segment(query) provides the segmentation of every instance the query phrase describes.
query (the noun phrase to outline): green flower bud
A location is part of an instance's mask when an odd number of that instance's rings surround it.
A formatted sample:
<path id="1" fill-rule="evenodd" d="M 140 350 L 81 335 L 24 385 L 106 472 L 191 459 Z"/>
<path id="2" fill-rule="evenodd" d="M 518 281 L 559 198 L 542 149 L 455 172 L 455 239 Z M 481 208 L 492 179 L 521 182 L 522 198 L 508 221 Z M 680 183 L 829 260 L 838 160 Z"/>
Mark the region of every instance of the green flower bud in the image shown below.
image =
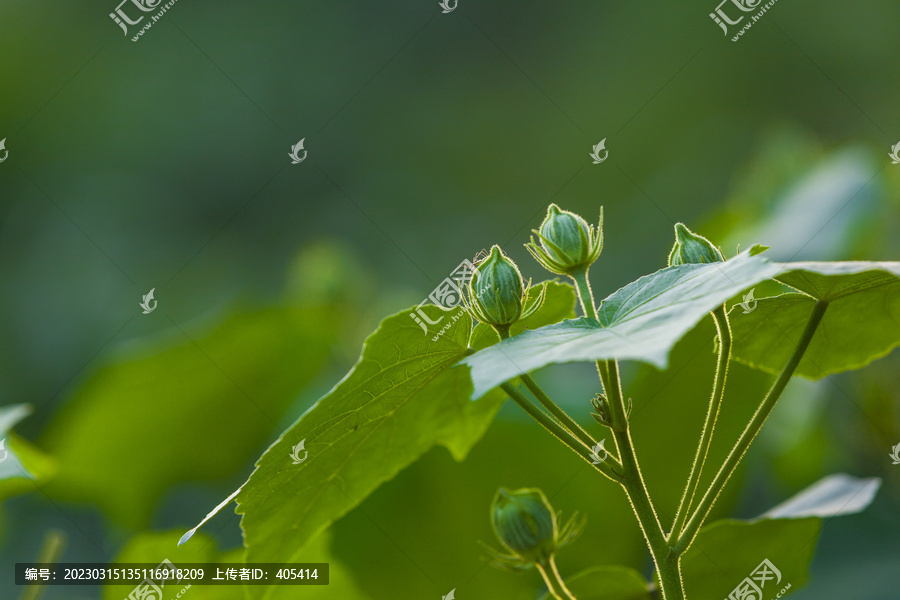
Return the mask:
<path id="1" fill-rule="evenodd" d="M 480 321 L 496 327 L 507 327 L 515 322 L 532 314 L 539 306 L 543 299 L 543 289 L 538 300 L 526 309 L 525 305 L 528 299 L 528 289 L 515 263 L 504 255 L 499 246 L 494 245 L 489 256 L 477 264 L 469 283 L 467 304 L 474 317 Z"/>
<path id="2" fill-rule="evenodd" d="M 603 216 L 601 207 L 600 219 L 596 230 L 581 217 L 571 212 L 562 210 L 555 204 L 548 206 L 548 212 L 539 230 L 532 231 L 539 237 L 540 245 L 536 244 L 533 237 L 526 247 L 535 259 L 545 268 L 551 272 L 565 276 L 578 269 L 586 269 L 598 258 L 602 250 L 603 240 L 602 230 Z"/>
<path id="3" fill-rule="evenodd" d="M 676 242 L 668 258 L 669 266 L 704 263 L 723 262 L 724 257 L 717 247 L 704 237 L 694 233 L 681 223 L 675 224 Z"/>
<path id="4" fill-rule="evenodd" d="M 544 563 L 556 549 L 558 532 L 556 516 L 544 494 L 538 489 L 522 489 L 510 492 L 502 487 L 496 494 L 491 508 L 492 526 L 500 542 L 516 556 L 529 563 Z"/>
<path id="5" fill-rule="evenodd" d="M 555 553 L 578 537 L 587 522 L 575 512 L 564 526 L 558 527 L 558 516 L 541 490 L 534 488 L 529 488 L 512 491 L 500 488 L 494 498 L 491 508 L 491 521 L 494 532 L 509 554 L 502 553 L 483 545 L 493 560 L 495 566 L 507 569 L 526 569 L 536 566 L 540 569 L 553 564 Z"/>

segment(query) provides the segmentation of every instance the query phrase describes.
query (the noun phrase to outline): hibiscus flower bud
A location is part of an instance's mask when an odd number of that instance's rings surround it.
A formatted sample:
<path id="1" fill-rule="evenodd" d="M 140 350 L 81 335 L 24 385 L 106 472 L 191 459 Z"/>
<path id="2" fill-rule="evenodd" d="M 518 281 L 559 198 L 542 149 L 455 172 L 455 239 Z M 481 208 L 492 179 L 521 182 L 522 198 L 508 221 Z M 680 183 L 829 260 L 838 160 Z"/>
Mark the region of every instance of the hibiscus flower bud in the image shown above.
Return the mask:
<path id="1" fill-rule="evenodd" d="M 668 259 L 669 266 L 704 263 L 723 262 L 724 257 L 717 247 L 704 237 L 694 233 L 681 223 L 677 223 L 675 227 L 676 241 Z"/>

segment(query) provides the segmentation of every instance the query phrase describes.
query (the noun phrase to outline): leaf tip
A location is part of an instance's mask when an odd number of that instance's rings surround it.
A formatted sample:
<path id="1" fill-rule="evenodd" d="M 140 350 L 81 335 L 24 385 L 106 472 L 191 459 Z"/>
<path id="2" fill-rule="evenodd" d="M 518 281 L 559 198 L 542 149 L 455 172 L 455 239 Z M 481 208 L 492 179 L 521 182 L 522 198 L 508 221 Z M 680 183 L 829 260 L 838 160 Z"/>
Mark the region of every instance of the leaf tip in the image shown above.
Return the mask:
<path id="1" fill-rule="evenodd" d="M 195 532 L 196 532 L 197 528 L 193 528 L 185 533 L 178 541 L 177 546 L 181 546 L 191 539 Z"/>

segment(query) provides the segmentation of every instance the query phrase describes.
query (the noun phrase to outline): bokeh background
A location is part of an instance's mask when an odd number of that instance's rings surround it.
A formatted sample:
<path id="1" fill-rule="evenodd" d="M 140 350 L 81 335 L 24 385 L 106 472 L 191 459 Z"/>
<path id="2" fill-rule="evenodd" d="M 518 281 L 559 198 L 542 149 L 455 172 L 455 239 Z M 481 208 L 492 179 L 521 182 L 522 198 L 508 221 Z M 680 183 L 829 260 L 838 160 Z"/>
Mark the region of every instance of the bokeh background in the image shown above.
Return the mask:
<path id="1" fill-rule="evenodd" d="M 108 17 L 116 2 L 8 2 L 0 6 L 0 131 L 10 155 L 0 169 L 0 404 L 30 403 L 34 413 L 16 427 L 16 443 L 41 455 L 43 478 L 3 500 L 0 551 L 2 597 L 17 598 L 11 564 L 35 560 L 48 530 L 66 532 L 65 561 L 106 562 L 136 544 L 177 537 L 244 481 L 264 449 L 354 364 L 363 340 L 382 317 L 421 301 L 462 260 L 497 242 L 537 281 L 546 277 L 521 247 L 552 201 L 594 220 L 604 206 L 606 247 L 591 276 L 599 297 L 664 266 L 677 220 L 714 239 L 728 255 L 758 242 L 769 245 L 771 258 L 895 260 L 900 256 L 900 170 L 886 155 L 900 139 L 897 64 L 900 5 L 886 1 L 781 0 L 735 44 L 708 18 L 716 3 L 467 1 L 445 15 L 437 2 L 247 2 L 180 0 L 134 44 Z M 493 542 L 487 508 L 497 487 L 541 486 L 559 510 L 587 512 L 588 531 L 559 561 L 565 574 L 598 564 L 627 564 L 648 572 L 648 559 L 624 498 L 509 405 L 464 463 L 455 463 L 444 448 L 435 448 L 334 525 L 321 541 L 352 593 L 373 598 L 438 598 L 454 587 L 465 598 L 534 598 L 537 577 L 485 568 L 477 541 Z M 900 584 L 900 467 L 890 465 L 889 448 L 900 441 L 899 358 L 896 353 L 862 370 L 817 382 L 794 381 L 717 509 L 717 516 L 753 517 L 831 472 L 884 477 L 884 487 L 865 514 L 826 520 L 809 586 L 792 594 L 798 599 L 895 598 Z M 635 443 L 664 518 L 672 516 L 699 432 L 714 365 L 711 322 L 704 322 L 678 346 L 668 372 L 627 364 L 624 378 L 635 403 Z M 735 364 L 713 455 L 720 458 L 772 378 Z M 589 367 L 548 368 L 538 376 L 588 426 L 587 400 L 598 389 Z M 229 508 L 204 530 L 224 552 L 241 546 L 238 520 Z M 99 588 L 54 588 L 48 600 L 102 598 Z M 604 137 L 610 158 L 595 166 L 587 153 Z M 137 304 L 154 287 L 159 309 L 144 316 Z M 287 152 L 302 138 L 309 157 L 293 166 Z M 336 587 L 310 592 L 308 597 L 343 597 Z"/>

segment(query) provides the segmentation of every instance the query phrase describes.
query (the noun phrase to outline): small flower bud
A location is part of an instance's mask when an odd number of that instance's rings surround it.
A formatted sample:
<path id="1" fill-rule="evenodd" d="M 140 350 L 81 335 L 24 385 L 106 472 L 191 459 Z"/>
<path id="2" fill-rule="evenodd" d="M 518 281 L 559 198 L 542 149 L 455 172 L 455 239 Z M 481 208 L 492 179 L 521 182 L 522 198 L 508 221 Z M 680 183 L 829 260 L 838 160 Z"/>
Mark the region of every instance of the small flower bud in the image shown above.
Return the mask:
<path id="1" fill-rule="evenodd" d="M 704 263 L 723 262 L 724 258 L 719 249 L 704 237 L 692 232 L 682 223 L 677 223 L 675 227 L 676 241 L 668 259 L 669 266 Z"/>
<path id="2" fill-rule="evenodd" d="M 591 403 L 596 412 L 591 414 L 599 424 L 609 426 L 611 423 L 608 408 L 608 401 L 604 394 L 597 394 L 591 399 Z"/>
<path id="3" fill-rule="evenodd" d="M 491 508 L 491 523 L 497 537 L 510 554 L 504 554 L 484 545 L 497 567 L 512 569 L 526 569 L 537 565 L 539 569 L 553 564 L 555 553 L 575 540 L 584 528 L 587 521 L 576 512 L 563 527 L 558 526 L 558 516 L 541 490 L 534 488 L 529 488 L 512 491 L 500 488 L 494 498 Z"/>
<path id="4" fill-rule="evenodd" d="M 538 300 L 526 309 L 525 305 L 528 299 L 528 289 L 515 263 L 504 254 L 496 244 L 487 258 L 477 264 L 469 283 L 467 304 L 474 317 L 480 321 L 496 327 L 507 327 L 515 322 L 532 314 L 539 306 L 543 299 L 543 289 Z"/>
<path id="5" fill-rule="evenodd" d="M 557 549 L 557 525 L 556 516 L 544 494 L 539 489 L 523 489 L 512 491 L 501 488 L 495 496 L 491 511 L 493 529 L 501 543 L 515 555 L 527 562 L 543 563 Z"/>
<path id="6" fill-rule="evenodd" d="M 545 268 L 551 272 L 565 276 L 578 269 L 586 269 L 599 257 L 603 246 L 602 226 L 603 218 L 601 209 L 600 220 L 596 229 L 588 224 L 582 217 L 571 212 L 559 209 L 558 205 L 552 204 L 548 207 L 548 212 L 539 230 L 534 230 L 541 244 L 536 244 L 533 237 L 526 247 L 535 259 Z"/>

